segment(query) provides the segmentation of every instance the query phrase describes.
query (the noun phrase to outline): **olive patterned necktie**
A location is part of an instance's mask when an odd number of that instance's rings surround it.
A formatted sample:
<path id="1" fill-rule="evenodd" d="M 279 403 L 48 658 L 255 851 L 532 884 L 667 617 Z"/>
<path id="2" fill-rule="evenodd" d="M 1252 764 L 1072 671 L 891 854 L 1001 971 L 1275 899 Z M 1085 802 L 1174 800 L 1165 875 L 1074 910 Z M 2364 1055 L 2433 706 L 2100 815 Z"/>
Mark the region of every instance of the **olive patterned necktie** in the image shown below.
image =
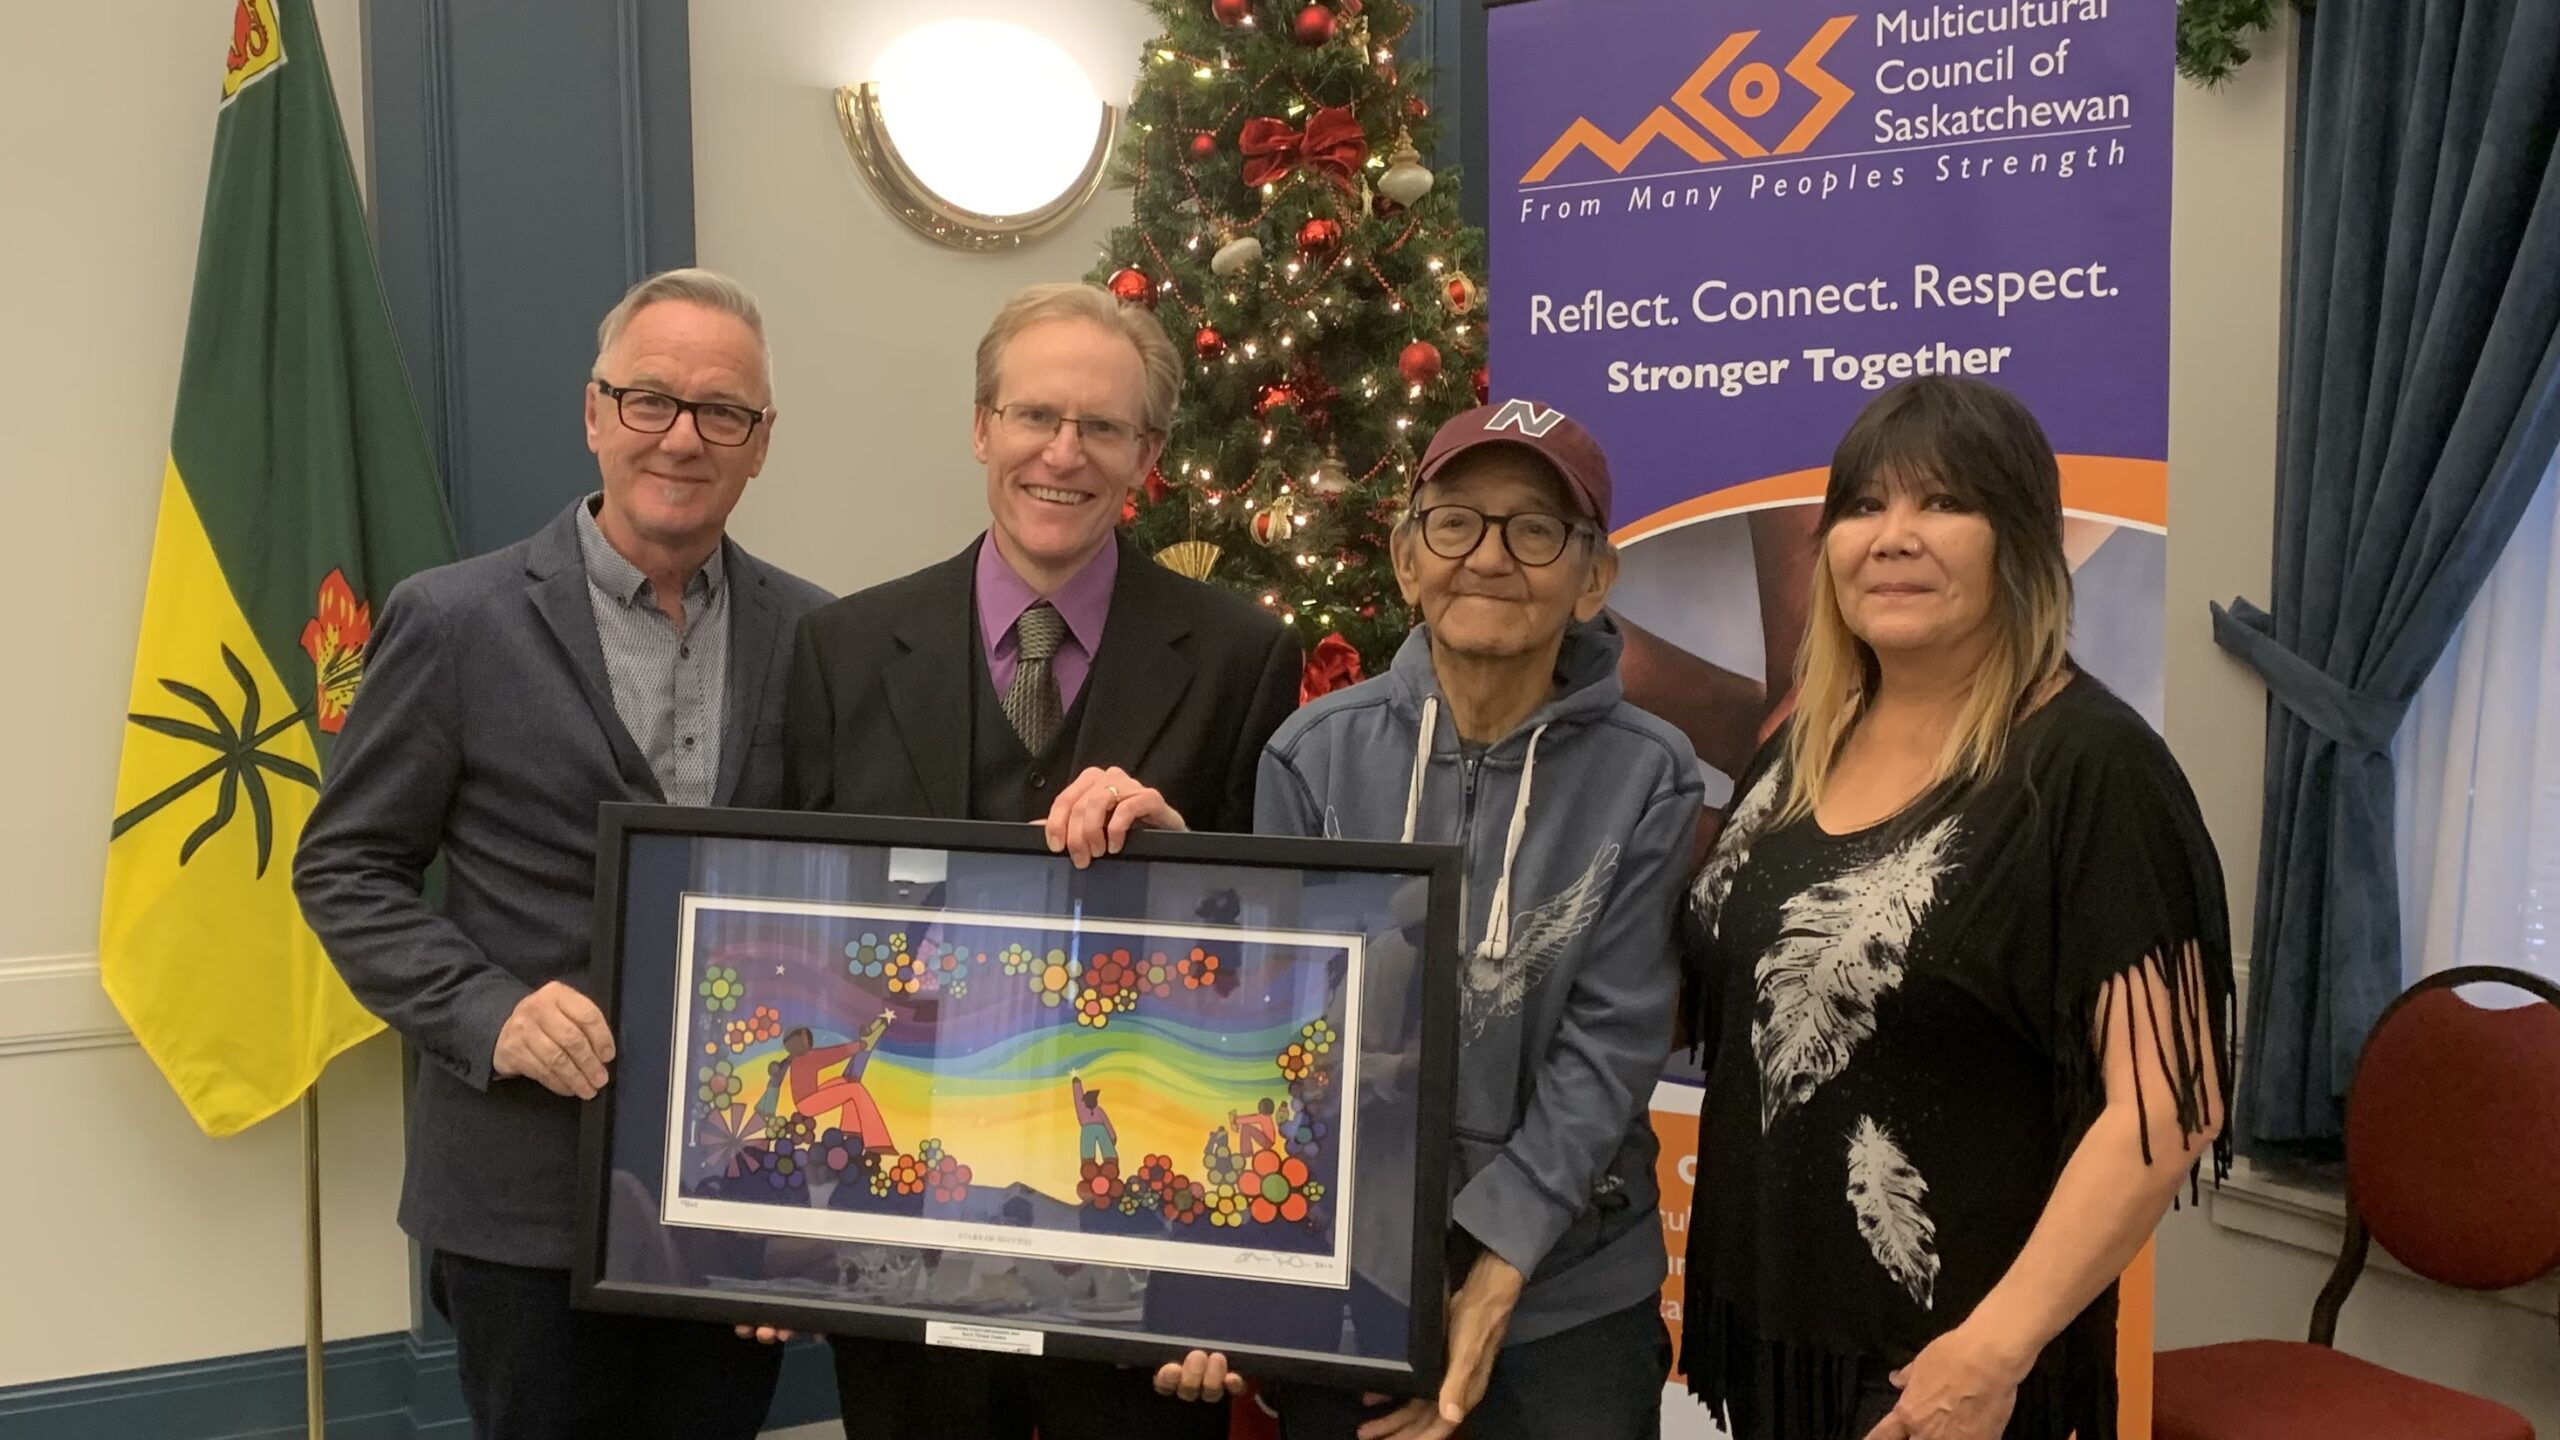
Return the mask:
<path id="1" fill-rule="evenodd" d="M 1062 724 L 1062 703 L 1051 661 L 1067 632 L 1065 620 L 1047 601 L 1038 602 L 1023 612 L 1015 624 L 1019 658 L 1002 704 L 1003 713 L 1033 757 L 1044 756 Z"/>

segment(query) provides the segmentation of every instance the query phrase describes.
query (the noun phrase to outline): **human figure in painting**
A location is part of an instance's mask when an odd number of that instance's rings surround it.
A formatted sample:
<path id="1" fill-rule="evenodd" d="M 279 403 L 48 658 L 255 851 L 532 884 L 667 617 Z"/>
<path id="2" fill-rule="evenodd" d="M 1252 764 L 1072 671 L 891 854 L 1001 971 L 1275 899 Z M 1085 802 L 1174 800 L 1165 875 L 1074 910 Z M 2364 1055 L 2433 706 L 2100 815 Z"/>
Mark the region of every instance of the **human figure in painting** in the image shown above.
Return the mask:
<path id="1" fill-rule="evenodd" d="M 1070 1071 L 1071 1095 L 1080 1130 L 1078 1143 L 1079 1161 L 1112 1162 L 1117 1160 L 1116 1130 L 1101 1104 L 1101 1092 L 1084 1087 L 1078 1072 Z"/>
<path id="2" fill-rule="evenodd" d="M 1265 1096 L 1259 1103 L 1257 1112 L 1251 1115 L 1242 1115 L 1231 1109 L 1230 1122 L 1237 1131 L 1239 1152 L 1247 1159 L 1265 1150 L 1278 1149 L 1279 1137 L 1274 1101 Z"/>
<path id="3" fill-rule="evenodd" d="M 866 1151 L 895 1151 L 886 1121 L 861 1078 L 891 1020 L 890 1012 L 883 1010 L 855 1040 L 842 1045 L 815 1047 L 811 1030 L 797 1027 L 785 1037 L 790 1089 L 797 1114 L 818 1117 L 836 1111 L 835 1128 L 859 1140 Z M 842 1061 L 844 1068 L 833 1081 L 821 1081 L 823 1071 Z"/>

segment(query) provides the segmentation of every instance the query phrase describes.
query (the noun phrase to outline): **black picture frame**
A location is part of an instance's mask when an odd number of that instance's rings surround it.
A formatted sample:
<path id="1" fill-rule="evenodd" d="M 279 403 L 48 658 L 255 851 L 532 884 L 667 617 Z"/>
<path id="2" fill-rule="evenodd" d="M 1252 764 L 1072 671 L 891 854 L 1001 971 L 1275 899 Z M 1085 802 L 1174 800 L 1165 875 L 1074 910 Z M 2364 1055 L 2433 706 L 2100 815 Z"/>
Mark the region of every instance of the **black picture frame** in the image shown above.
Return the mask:
<path id="1" fill-rule="evenodd" d="M 746 1323 L 1146 1366 L 1177 1359 L 1194 1347 L 1222 1350 L 1238 1372 L 1253 1376 L 1409 1395 L 1435 1394 L 1445 1361 L 1450 1151 L 1455 1098 L 1461 852 L 1454 846 L 1221 834 L 1138 832 L 1121 852 L 1080 871 L 1048 851 L 1039 827 L 980 822 L 610 803 L 600 814 L 593 962 L 594 995 L 618 1037 L 614 1085 L 582 1108 L 572 1300 L 582 1308 L 726 1323 Z M 764 1221 L 734 1229 L 683 1217 L 691 1211 L 744 1214 L 695 1197 L 691 1125 L 704 1115 L 743 1116 L 748 1107 L 715 1103 L 670 1114 L 686 1097 L 704 1019 L 674 987 L 691 979 L 689 926 L 722 921 L 732 908 L 779 907 L 789 923 L 837 923 L 848 898 L 788 893 L 796 883 L 761 873 L 743 888 L 702 887 L 710 853 L 769 856 L 773 865 L 816 873 L 842 857 L 845 871 L 886 878 L 902 901 L 972 917 L 982 913 L 951 905 L 945 883 L 896 879 L 897 856 L 937 855 L 1017 876 L 1032 875 L 1075 901 L 1072 909 L 1031 916 L 1063 929 L 1137 927 L 1141 917 L 1085 910 L 1133 893 L 1154 894 L 1158 876 L 1193 877 L 1216 869 L 1356 907 L 1358 895 L 1400 896 L 1365 922 L 1381 929 L 1332 961 L 1333 995 L 1385 994 L 1395 1002 L 1376 1011 L 1397 1019 L 1366 1036 L 1342 1031 L 1340 1095 L 1332 1097 L 1338 1154 L 1329 1160 L 1343 1204 L 1323 1225 L 1336 1263 L 1316 1281 L 1291 1271 L 1316 1263 L 1254 1251 L 1277 1268 L 1264 1275 L 1181 1273 L 1186 1266 L 1092 1265 L 1096 1276 L 1126 1275 L 1140 1294 L 1135 1325 L 1039 1314 L 988 1316 L 982 1307 L 949 1309 L 908 1296 L 893 1304 L 858 1297 L 860 1276 L 932 1267 L 963 1253 L 965 1273 L 1065 1271 L 1050 1258 L 979 1251 L 959 1235 L 1009 1243 L 1032 1232 L 997 1232 L 998 1221 L 978 1220 L 929 1245 L 776 1238 Z M 1264 1334 L 1284 1302 L 1301 1310 L 1331 1305 L 1341 1318 L 1331 1348 L 1305 1331 Z M 788 1247 L 805 1262 L 810 1244 L 827 1244 L 837 1256 L 834 1286 L 786 1272 L 770 1258 Z M 1352 1177 L 1398 1170 L 1378 1183 L 1388 1221 L 1352 1225 Z M 772 1060 L 767 1122 L 779 1105 L 790 1055 L 811 1055 L 808 1026 L 783 1039 L 786 1058 Z M 1397 1097 L 1391 1105 L 1374 1104 L 1353 1058 L 1391 1040 L 1360 1062 Z M 820 1185 L 812 1182 L 805 1207 L 777 1223 L 812 1224 Z M 830 1128 L 834 1160 L 867 1143 Z M 833 970 L 835 952 L 813 942 L 809 954 L 827 957 L 798 963 Z M 889 900 L 861 894 L 849 907 L 864 914 Z M 861 1160 L 871 1174 L 890 1161 L 876 1150 Z M 1299 931 L 1239 929 L 1237 935 L 1287 937 Z M 805 1150 L 797 1155 L 807 1176 L 821 1173 Z M 1066 1211 L 1084 1223 L 1080 1190 Z M 1195 1243 L 1214 1234 L 1203 1226 L 1181 1237 Z M 1286 945 L 1266 944 L 1263 954 L 1295 954 Z M 1410 1186 L 1410 1220 L 1396 1200 Z M 1080 1080 L 1074 1117 L 1086 1118 Z M 1259 941 L 1239 940 L 1240 960 Z M 1121 1243 L 1079 1237 L 1079 1246 Z M 863 1256 L 847 1275 L 845 1254 Z M 920 929 L 915 950 L 933 948 Z M 1312 1120 L 1318 1101 L 1299 1106 Z M 833 1185 L 855 1181 L 845 1169 Z"/>

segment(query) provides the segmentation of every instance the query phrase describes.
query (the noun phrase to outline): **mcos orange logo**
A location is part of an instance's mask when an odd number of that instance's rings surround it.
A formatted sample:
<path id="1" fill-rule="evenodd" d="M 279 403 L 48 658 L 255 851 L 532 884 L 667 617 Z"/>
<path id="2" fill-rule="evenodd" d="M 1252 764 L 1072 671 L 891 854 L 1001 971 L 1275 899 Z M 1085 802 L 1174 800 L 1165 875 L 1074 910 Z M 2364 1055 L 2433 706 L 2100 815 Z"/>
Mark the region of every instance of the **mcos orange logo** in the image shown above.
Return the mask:
<path id="1" fill-rule="evenodd" d="M 1774 146 L 1764 145 L 1742 123 L 1763 119 L 1775 109 L 1784 88 L 1779 69 L 1763 61 L 1735 64 L 1762 34 L 1756 30 L 1731 33 L 1671 96 L 1672 106 L 1659 105 L 1623 140 L 1615 137 L 1588 118 L 1577 118 L 1522 177 L 1523 185 L 1541 182 L 1578 151 L 1587 151 L 1619 174 L 1655 141 L 1665 139 L 1702 164 L 1805 151 L 1856 94 L 1821 67 L 1821 61 L 1857 19 L 1854 15 L 1831 18 L 1783 66 L 1784 73 L 1814 93 L 1815 105 Z M 1727 80 L 1721 107 L 1706 92 L 1720 80 Z"/>

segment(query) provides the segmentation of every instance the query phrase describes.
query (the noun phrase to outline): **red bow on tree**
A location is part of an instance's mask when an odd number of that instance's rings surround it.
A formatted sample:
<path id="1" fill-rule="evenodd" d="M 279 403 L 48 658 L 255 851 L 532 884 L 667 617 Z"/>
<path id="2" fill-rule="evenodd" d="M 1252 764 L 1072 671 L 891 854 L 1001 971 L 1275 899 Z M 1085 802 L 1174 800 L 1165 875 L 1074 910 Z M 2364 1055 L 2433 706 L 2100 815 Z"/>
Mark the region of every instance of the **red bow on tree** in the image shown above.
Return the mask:
<path id="1" fill-rule="evenodd" d="M 1359 653 L 1340 633 L 1329 633 L 1317 644 L 1303 664 L 1300 704 L 1305 704 L 1320 696 L 1359 682 L 1364 678 Z"/>
<path id="2" fill-rule="evenodd" d="M 1358 170 L 1369 155 L 1365 136 L 1349 107 L 1327 107 L 1317 110 L 1302 133 L 1281 120 L 1262 117 L 1246 120 L 1239 137 L 1239 150 L 1248 158 L 1241 175 L 1248 187 L 1278 180 L 1297 167 L 1324 174 L 1347 191 L 1356 190 Z"/>

